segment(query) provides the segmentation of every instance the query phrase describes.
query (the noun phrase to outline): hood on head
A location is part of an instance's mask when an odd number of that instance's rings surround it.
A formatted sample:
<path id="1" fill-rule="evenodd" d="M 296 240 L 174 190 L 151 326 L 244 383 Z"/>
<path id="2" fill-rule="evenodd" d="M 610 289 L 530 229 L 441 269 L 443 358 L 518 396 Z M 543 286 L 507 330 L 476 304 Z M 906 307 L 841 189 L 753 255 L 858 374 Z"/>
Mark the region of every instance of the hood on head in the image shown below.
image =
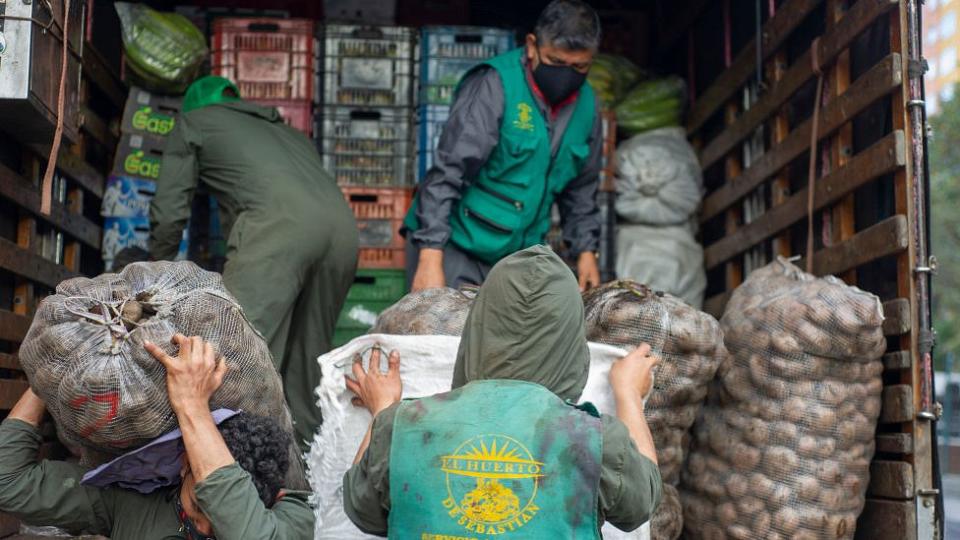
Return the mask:
<path id="1" fill-rule="evenodd" d="M 496 264 L 481 287 L 466 321 L 454 370 L 453 389 L 475 380 L 498 379 L 520 380 L 540 384 L 564 399 L 577 401 L 586 383 L 590 361 L 586 338 L 583 302 L 573 273 L 553 251 L 544 246 L 535 246 L 510 255 Z"/>
<path id="2" fill-rule="evenodd" d="M 182 112 L 186 113 L 196 109 L 216 104 L 240 101 L 240 92 L 236 85 L 228 79 L 220 76 L 204 76 L 194 81 L 186 91 L 182 106 Z M 234 96 L 224 95 L 224 91 L 231 88 L 235 94 Z"/>

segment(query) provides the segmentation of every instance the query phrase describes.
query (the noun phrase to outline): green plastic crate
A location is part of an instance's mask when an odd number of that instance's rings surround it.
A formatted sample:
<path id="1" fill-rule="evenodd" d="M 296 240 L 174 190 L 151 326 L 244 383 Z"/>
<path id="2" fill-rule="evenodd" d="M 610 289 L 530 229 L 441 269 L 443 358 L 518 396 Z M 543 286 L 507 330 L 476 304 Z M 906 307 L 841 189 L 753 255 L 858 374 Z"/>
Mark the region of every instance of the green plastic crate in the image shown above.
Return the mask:
<path id="1" fill-rule="evenodd" d="M 386 269 L 358 269 L 354 282 L 347 296 L 347 302 L 371 301 L 386 301 L 395 302 L 406 294 L 406 275 L 404 270 Z"/>
<path id="2" fill-rule="evenodd" d="M 333 346 L 338 347 L 367 332 L 375 320 L 376 316 L 402 298 L 406 293 L 406 279 L 404 270 L 362 269 L 357 272 L 354 283 L 349 292 L 345 303 L 339 315 L 334 332 Z"/>

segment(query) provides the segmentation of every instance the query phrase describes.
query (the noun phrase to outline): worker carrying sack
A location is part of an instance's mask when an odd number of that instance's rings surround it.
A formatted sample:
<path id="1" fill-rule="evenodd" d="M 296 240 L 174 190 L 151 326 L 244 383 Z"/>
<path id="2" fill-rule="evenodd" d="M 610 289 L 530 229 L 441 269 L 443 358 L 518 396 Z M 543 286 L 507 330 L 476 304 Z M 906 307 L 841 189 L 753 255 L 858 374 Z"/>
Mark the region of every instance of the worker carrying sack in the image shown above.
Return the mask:
<path id="1" fill-rule="evenodd" d="M 721 322 L 730 356 L 721 366 L 706 407 L 695 425 L 691 452 L 682 475 L 681 489 L 686 539 L 853 539 L 858 515 L 863 509 L 874 447 L 875 426 L 880 413 L 883 365 L 880 359 L 886 346 L 882 328 L 882 310 L 879 298 L 832 277 L 816 278 L 781 258 L 751 273 L 746 282 L 732 293 Z"/>
<path id="2" fill-rule="evenodd" d="M 674 540 L 680 536 L 683 522 L 680 501 L 676 487 L 679 483 L 681 469 L 689 443 L 691 428 L 707 394 L 708 387 L 720 365 L 727 356 L 719 323 L 710 315 L 693 308 L 674 296 L 656 292 L 641 284 L 626 279 L 609 283 L 584 293 L 587 340 L 632 350 L 645 342 L 660 348 L 661 361 L 655 369 L 655 382 L 645 409 L 645 415 L 655 443 L 663 484 L 663 498 L 651 521 L 651 531 L 653 540 Z"/>
<path id="3" fill-rule="evenodd" d="M 225 359 L 228 369 L 222 385 L 211 398 L 210 409 L 226 408 L 277 419 L 283 429 L 292 435 L 292 421 L 284 401 L 282 386 L 265 341 L 246 318 L 241 307 L 224 286 L 220 275 L 202 270 L 192 262 L 134 262 L 118 274 L 108 273 L 91 279 L 82 277 L 64 281 L 41 303 L 20 350 L 20 359 L 33 390 L 44 400 L 65 442 L 81 448 L 84 465 L 97 465 L 175 429 L 179 425 L 168 401 L 165 368 L 143 348 L 144 341 L 152 341 L 172 356 L 178 353 L 170 338 L 176 333 L 204 338 Z M 291 461 L 291 468 L 303 473 L 298 459 Z"/>

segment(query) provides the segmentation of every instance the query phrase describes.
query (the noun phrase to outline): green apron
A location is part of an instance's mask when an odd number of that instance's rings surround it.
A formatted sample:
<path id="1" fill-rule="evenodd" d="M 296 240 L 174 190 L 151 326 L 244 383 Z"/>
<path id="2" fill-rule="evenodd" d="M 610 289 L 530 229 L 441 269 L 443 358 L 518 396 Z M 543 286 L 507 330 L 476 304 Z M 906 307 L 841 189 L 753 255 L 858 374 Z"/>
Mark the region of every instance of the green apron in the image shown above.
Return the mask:
<path id="1" fill-rule="evenodd" d="M 403 402 L 396 414 L 390 453 L 390 489 L 389 538 L 429 540 L 501 538 L 530 539 L 599 539 L 597 509 L 602 447 L 601 422 L 591 405 L 581 409 L 564 402 L 551 391 L 535 383 L 510 380 L 477 380 L 449 393 Z"/>
<path id="2" fill-rule="evenodd" d="M 475 178 L 471 178 L 460 199 L 450 211 L 451 242 L 461 250 L 481 261 L 491 264 L 512 253 L 543 242 L 550 226 L 550 211 L 555 198 L 573 180 L 579 175 L 590 155 L 589 141 L 596 114 L 594 92 L 586 81 L 580 89 L 574 111 L 555 155 L 551 157 L 551 143 L 547 123 L 537 105 L 528 83 L 522 61 L 523 47 L 488 60 L 482 64 L 497 70 L 504 88 L 504 110 L 498 143 Z M 419 200 L 417 196 L 403 224 L 410 231 L 416 230 L 419 224 L 416 216 Z"/>

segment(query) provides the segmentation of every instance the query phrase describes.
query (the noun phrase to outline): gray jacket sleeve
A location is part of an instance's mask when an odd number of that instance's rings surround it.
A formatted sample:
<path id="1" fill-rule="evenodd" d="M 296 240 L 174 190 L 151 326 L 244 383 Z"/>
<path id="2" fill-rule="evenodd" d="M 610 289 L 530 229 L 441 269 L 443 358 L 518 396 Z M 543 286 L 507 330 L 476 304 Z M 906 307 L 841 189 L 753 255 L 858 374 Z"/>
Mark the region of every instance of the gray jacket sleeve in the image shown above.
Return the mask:
<path id="1" fill-rule="evenodd" d="M 599 114 L 600 106 L 598 101 L 596 105 L 596 114 L 589 142 L 590 152 L 587 162 L 577 178 L 569 183 L 556 199 L 560 214 L 563 239 L 574 258 L 583 252 L 598 251 L 601 225 L 596 198 L 599 182 L 599 173 L 602 167 L 603 142 L 602 119 Z"/>
<path id="2" fill-rule="evenodd" d="M 420 228 L 412 234 L 412 241 L 417 247 L 442 248 L 448 241 L 451 234 L 449 220 L 450 213 L 454 204 L 461 196 L 465 181 L 474 178 L 498 143 L 500 124 L 503 114 L 505 98 L 499 74 L 492 68 L 480 68 L 464 81 L 451 108 L 449 118 L 444 127 L 436 150 L 434 164 L 419 187 L 419 205 L 417 213 Z"/>

